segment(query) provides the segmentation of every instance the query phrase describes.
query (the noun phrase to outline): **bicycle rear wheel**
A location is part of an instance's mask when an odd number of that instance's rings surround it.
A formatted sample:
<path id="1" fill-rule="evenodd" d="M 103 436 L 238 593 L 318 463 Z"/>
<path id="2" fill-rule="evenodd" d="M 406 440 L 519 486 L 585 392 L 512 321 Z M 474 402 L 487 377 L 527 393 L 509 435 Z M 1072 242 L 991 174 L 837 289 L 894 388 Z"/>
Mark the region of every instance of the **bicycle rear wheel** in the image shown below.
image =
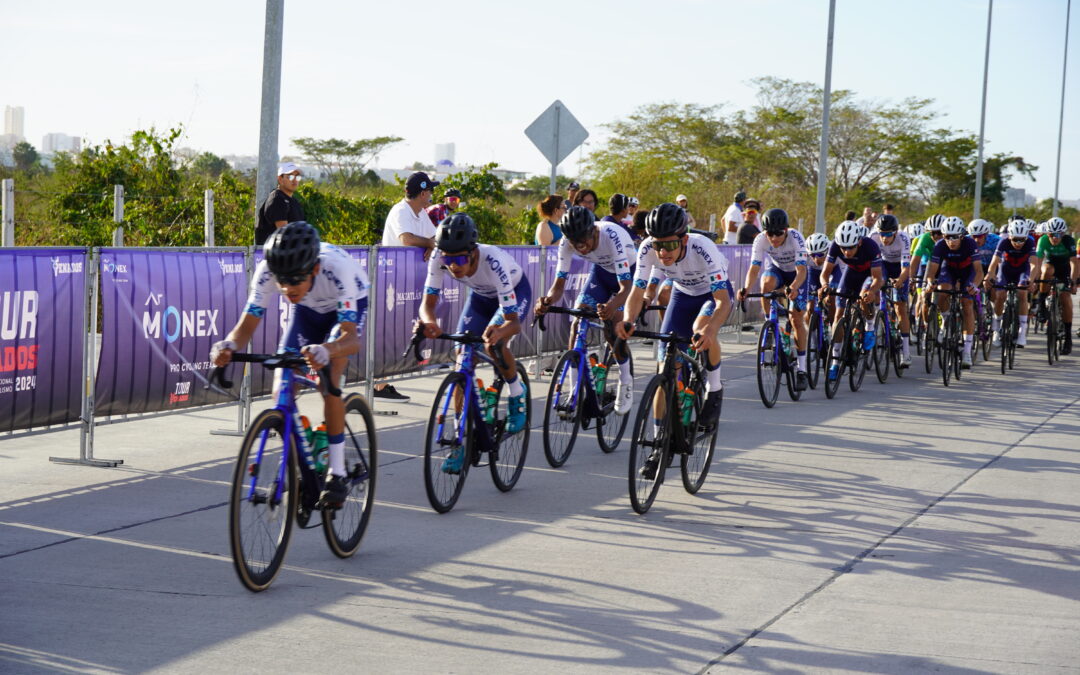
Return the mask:
<path id="1" fill-rule="evenodd" d="M 638 514 L 646 513 L 654 501 L 670 459 L 669 436 L 672 426 L 670 416 L 678 413 L 673 410 L 665 410 L 672 397 L 669 388 L 674 385 L 659 374 L 652 378 L 644 390 L 635 420 L 629 456 L 629 494 L 632 507 Z M 646 464 L 651 456 L 659 463 L 653 476 L 646 475 Z M 655 399 L 658 391 L 660 395 L 662 408 L 657 409 Z M 654 420 L 661 420 L 658 431 Z"/>
<path id="2" fill-rule="evenodd" d="M 264 590 L 271 584 L 279 571 L 288 547 L 293 521 L 292 515 L 300 492 L 294 463 L 295 451 L 292 440 L 284 437 L 285 423 L 283 414 L 276 409 L 264 410 L 253 420 L 243 440 L 234 469 L 230 499 L 229 523 L 230 545 L 234 567 L 243 585 L 253 592 Z M 283 485 L 279 485 L 282 462 L 286 462 Z"/>
<path id="3" fill-rule="evenodd" d="M 528 377 L 525 369 L 521 363 L 517 361 L 516 366 L 518 377 L 526 388 L 525 402 L 526 406 L 526 424 L 518 433 L 511 434 L 506 433 L 506 424 L 505 411 L 496 403 L 496 421 L 491 431 L 496 440 L 497 454 L 488 461 L 494 485 L 503 493 L 512 489 L 520 477 L 526 460 L 531 430 L 531 396 Z M 501 401 L 503 394 L 508 388 L 499 377 L 498 396 L 497 401 Z"/>
<path id="4" fill-rule="evenodd" d="M 464 409 L 459 415 L 455 407 L 455 397 L 464 397 L 464 388 L 471 385 L 462 373 L 450 373 L 443 380 L 434 399 L 425 437 L 424 466 L 425 489 L 431 506 L 437 513 L 445 513 L 452 509 L 459 497 L 469 470 L 473 453 L 473 428 L 472 417 Z M 459 428 L 463 431 L 459 445 Z"/>
<path id="5" fill-rule="evenodd" d="M 1053 366 L 1057 358 L 1057 335 L 1059 328 L 1057 316 L 1057 299 L 1049 294 L 1045 301 L 1048 306 L 1048 319 L 1046 325 L 1046 334 L 1047 354 L 1048 364 Z"/>
<path id="6" fill-rule="evenodd" d="M 939 329 L 938 318 L 938 310 L 936 305 L 930 305 L 928 312 L 928 317 L 925 326 L 925 330 L 923 342 L 924 348 L 923 353 L 925 365 L 925 371 L 928 375 L 932 372 L 934 360 L 937 356 L 938 344 L 938 333 Z M 926 301 L 930 302 L 931 296 L 926 295 Z"/>
<path id="7" fill-rule="evenodd" d="M 596 421 L 597 438 L 601 450 L 605 453 L 610 453 L 615 451 L 620 443 L 630 418 L 631 414 L 619 415 L 614 412 L 615 393 L 612 389 L 611 375 L 619 373 L 619 366 L 614 354 L 609 348 L 605 360 L 609 375 L 605 382 L 604 391 L 597 397 L 603 413 Z M 630 361 L 630 371 L 633 376 L 633 367 L 632 356 L 627 348 L 627 354 Z"/>
<path id="8" fill-rule="evenodd" d="M 362 396 L 355 393 L 344 398 L 345 412 L 345 438 L 344 457 L 349 487 L 347 497 L 341 508 L 336 510 L 324 509 L 321 513 L 325 537 L 332 552 L 340 558 L 350 557 L 358 550 L 372 512 L 377 471 L 377 454 L 375 426 L 371 412 Z"/>
<path id="9" fill-rule="evenodd" d="M 543 440 L 544 453 L 549 465 L 555 468 L 561 467 L 567 460 L 571 453 L 580 428 L 583 397 L 583 383 L 585 379 L 583 373 L 579 372 L 580 354 L 574 350 L 569 350 L 563 354 L 557 363 L 553 372 L 548 394 L 544 417 Z"/>
<path id="10" fill-rule="evenodd" d="M 811 313 L 807 344 L 807 373 L 808 385 L 810 389 L 816 389 L 824 358 L 823 351 L 824 347 L 823 332 L 820 317 L 816 311 Z"/>
<path id="11" fill-rule="evenodd" d="M 892 337 L 886 324 L 886 319 L 880 311 L 875 314 L 874 323 L 876 340 L 872 352 L 872 358 L 877 378 L 880 383 L 885 383 L 888 379 L 890 364 L 890 357 L 893 346 Z"/>
<path id="12" fill-rule="evenodd" d="M 976 330 L 976 338 L 979 342 L 979 346 L 982 354 L 983 361 L 988 361 L 992 342 L 992 333 L 990 330 L 988 317 L 986 313 L 987 310 L 984 306 L 984 311 L 978 315 L 978 320 Z"/>
<path id="13" fill-rule="evenodd" d="M 709 472 L 715 449 L 716 436 L 719 425 L 708 431 L 702 430 L 697 422 L 706 397 L 702 371 L 695 367 L 689 380 L 689 386 L 695 393 L 691 424 L 683 426 L 682 430 L 689 452 L 681 454 L 680 470 L 684 489 L 691 494 L 696 494 L 704 483 Z"/>
<path id="14" fill-rule="evenodd" d="M 759 336 L 756 373 L 759 392 L 762 403 L 768 408 L 772 408 L 775 404 L 779 393 L 780 383 L 780 358 L 784 358 L 782 354 L 782 350 L 777 348 L 779 341 L 779 334 L 775 324 L 767 320 L 762 326 Z"/>

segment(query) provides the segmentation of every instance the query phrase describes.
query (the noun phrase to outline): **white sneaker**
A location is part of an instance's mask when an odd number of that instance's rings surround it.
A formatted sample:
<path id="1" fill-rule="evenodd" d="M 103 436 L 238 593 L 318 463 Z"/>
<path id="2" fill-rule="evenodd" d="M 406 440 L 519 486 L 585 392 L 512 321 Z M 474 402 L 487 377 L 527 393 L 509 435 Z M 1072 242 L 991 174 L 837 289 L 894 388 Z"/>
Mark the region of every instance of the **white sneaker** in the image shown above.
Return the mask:
<path id="1" fill-rule="evenodd" d="M 911 366 L 912 360 L 910 353 L 902 354 L 901 365 L 906 368 Z"/>
<path id="2" fill-rule="evenodd" d="M 623 416 L 627 414 L 631 411 L 633 404 L 633 387 L 632 383 L 625 384 L 620 381 L 617 388 L 614 410 L 617 415 Z"/>
<path id="3" fill-rule="evenodd" d="M 962 369 L 970 369 L 972 366 L 972 357 L 970 353 L 966 353 L 962 355 L 961 366 Z"/>
<path id="4" fill-rule="evenodd" d="M 1026 330 L 1020 330 L 1017 339 L 1017 345 L 1021 347 L 1026 346 Z"/>
<path id="5" fill-rule="evenodd" d="M 992 341 L 992 345 L 996 346 L 1000 345 L 1001 340 L 1000 339 L 1000 331 L 997 330 L 993 332 Z"/>

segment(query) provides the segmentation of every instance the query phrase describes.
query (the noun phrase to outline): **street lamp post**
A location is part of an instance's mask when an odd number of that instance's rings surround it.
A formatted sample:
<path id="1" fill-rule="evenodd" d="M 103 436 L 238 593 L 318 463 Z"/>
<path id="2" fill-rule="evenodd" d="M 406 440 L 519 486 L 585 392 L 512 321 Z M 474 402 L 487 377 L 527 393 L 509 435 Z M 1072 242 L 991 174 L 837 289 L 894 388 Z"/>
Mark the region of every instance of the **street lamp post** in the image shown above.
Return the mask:
<path id="1" fill-rule="evenodd" d="M 976 171 L 976 180 L 974 198 L 973 218 L 977 219 L 980 217 L 981 195 L 983 184 L 983 156 L 988 78 L 988 71 L 993 0 L 989 0 L 988 5 L 987 31 L 985 47 L 984 66 L 980 127 L 978 147 L 978 157 Z"/>
<path id="2" fill-rule="evenodd" d="M 1056 164 L 1055 184 L 1052 211 L 1053 217 L 1057 217 L 1059 208 L 1058 202 L 1061 156 L 1063 129 L 1063 119 L 1065 100 L 1066 73 L 1068 48 L 1069 26 L 1071 11 L 1071 0 L 1067 0 L 1067 10 L 1065 26 L 1065 38 L 1062 73 L 1062 88 L 1059 118 L 1059 131 Z"/>

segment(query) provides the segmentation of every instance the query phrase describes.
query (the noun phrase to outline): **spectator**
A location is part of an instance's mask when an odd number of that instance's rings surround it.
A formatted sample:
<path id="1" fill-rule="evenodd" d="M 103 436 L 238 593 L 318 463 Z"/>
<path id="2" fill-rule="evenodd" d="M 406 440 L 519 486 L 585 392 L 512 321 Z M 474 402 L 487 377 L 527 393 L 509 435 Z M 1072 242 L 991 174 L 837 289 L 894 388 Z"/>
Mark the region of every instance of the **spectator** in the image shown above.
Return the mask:
<path id="1" fill-rule="evenodd" d="M 872 211 L 871 207 L 865 207 L 862 216 L 855 222 L 866 227 L 868 231 L 873 229 L 873 227 L 878 217 L 878 214 Z"/>
<path id="2" fill-rule="evenodd" d="M 258 210 L 257 226 L 255 231 L 254 242 L 256 246 L 262 246 L 269 237 L 277 228 L 284 227 L 288 222 L 305 221 L 304 212 L 298 200 L 293 196 L 302 177 L 299 168 L 292 162 L 284 162 L 278 166 L 277 182 L 278 187 L 272 190 Z"/>
<path id="3" fill-rule="evenodd" d="M 893 204 L 887 203 L 883 206 L 882 215 L 895 215 L 894 210 L 895 208 Z"/>
<path id="4" fill-rule="evenodd" d="M 687 225 L 688 228 L 695 228 L 696 224 L 688 209 L 688 200 L 686 196 L 680 193 L 676 198 L 676 204 L 681 207 L 686 215 Z"/>
<path id="5" fill-rule="evenodd" d="M 437 227 L 440 222 L 454 213 L 457 209 L 461 200 L 461 193 L 455 188 L 451 188 L 445 191 L 443 202 L 425 209 L 433 225 Z"/>
<path id="6" fill-rule="evenodd" d="M 576 195 L 572 204 L 582 206 L 594 213 L 598 205 L 598 199 L 596 193 L 590 189 L 581 189 Z"/>
<path id="7" fill-rule="evenodd" d="M 425 172 L 416 172 L 410 175 L 406 183 L 406 194 L 404 199 L 393 206 L 387 216 L 384 227 L 382 246 L 415 246 L 425 249 L 424 260 L 428 259 L 435 245 L 435 228 L 425 211 L 431 203 L 434 188 L 440 184 L 430 179 Z"/>
<path id="8" fill-rule="evenodd" d="M 600 219 L 603 221 L 615 223 L 626 229 L 627 232 L 632 235 L 631 228 L 624 222 L 629 211 L 629 198 L 620 193 L 615 193 L 609 199 L 609 208 L 610 214 Z"/>
<path id="9" fill-rule="evenodd" d="M 733 204 L 729 206 L 723 217 L 722 222 L 724 228 L 725 236 L 724 242 L 727 244 L 736 244 L 738 240 L 738 231 L 744 220 L 742 215 L 743 205 L 746 199 L 746 195 L 744 191 L 740 191 L 735 194 Z"/>
<path id="10" fill-rule="evenodd" d="M 576 204 L 576 199 L 580 189 L 580 185 L 576 180 L 569 183 L 567 190 L 567 198 L 564 202 L 564 209 L 567 210 L 572 206 Z"/>
<path id="11" fill-rule="evenodd" d="M 536 230 L 534 243 L 545 246 L 557 244 L 563 236 L 559 223 L 566 210 L 565 203 L 561 195 L 549 195 L 546 199 L 538 203 L 537 210 L 541 218 Z"/>
<path id="12" fill-rule="evenodd" d="M 382 246 L 412 246 L 424 249 L 423 258 L 426 262 L 435 246 L 435 228 L 425 209 L 430 206 L 434 189 L 440 183 L 430 179 L 425 172 L 415 172 L 407 179 L 404 199 L 393 206 L 387 216 L 384 226 Z M 374 397 L 395 401 L 408 401 L 409 397 L 399 392 L 392 385 L 382 382 L 374 384 Z"/>
<path id="13" fill-rule="evenodd" d="M 632 230 L 634 221 L 634 217 L 639 207 L 639 200 L 635 197 L 629 197 L 629 206 L 627 216 L 623 219 L 623 223 L 627 228 Z"/>
<path id="14" fill-rule="evenodd" d="M 759 223 L 759 215 L 761 211 L 761 207 L 759 201 L 754 199 L 748 199 L 744 202 L 742 214 L 745 222 L 740 226 L 737 237 L 737 244 L 753 244 L 754 240 L 761 231 Z"/>
<path id="15" fill-rule="evenodd" d="M 847 221 L 854 221 L 857 216 L 857 212 L 850 210 L 846 212 L 844 220 Z"/>

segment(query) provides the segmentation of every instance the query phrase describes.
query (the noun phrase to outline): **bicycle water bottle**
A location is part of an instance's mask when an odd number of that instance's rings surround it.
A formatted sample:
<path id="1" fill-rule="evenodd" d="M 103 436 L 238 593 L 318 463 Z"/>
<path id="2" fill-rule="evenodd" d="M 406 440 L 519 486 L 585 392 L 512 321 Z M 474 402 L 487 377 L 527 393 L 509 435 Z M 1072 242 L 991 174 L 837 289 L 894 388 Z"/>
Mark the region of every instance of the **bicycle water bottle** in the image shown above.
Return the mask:
<path id="1" fill-rule="evenodd" d="M 484 418 L 486 423 L 494 424 L 496 419 L 498 396 L 498 391 L 492 387 L 488 387 L 484 392 L 484 411 Z"/>
<path id="2" fill-rule="evenodd" d="M 310 420 L 305 416 L 301 414 L 300 418 L 305 440 L 310 448 L 313 442 L 313 433 L 314 433 L 310 424 Z"/>
<path id="3" fill-rule="evenodd" d="M 596 393 L 599 395 L 604 394 L 606 379 L 608 372 L 607 366 L 603 364 L 597 364 L 594 369 L 595 387 Z"/>
<path id="4" fill-rule="evenodd" d="M 680 393 L 681 405 L 681 411 L 682 423 L 684 427 L 689 427 L 692 421 L 694 401 L 695 395 L 694 391 L 688 388 L 684 388 Z"/>
<path id="5" fill-rule="evenodd" d="M 312 448 L 311 455 L 314 459 L 314 467 L 317 473 L 321 473 L 325 471 L 328 465 L 328 438 L 325 423 L 318 426 L 312 435 Z"/>
<path id="6" fill-rule="evenodd" d="M 791 326 L 789 322 L 786 322 L 783 326 L 781 332 L 783 351 L 790 356 L 791 350 Z"/>

